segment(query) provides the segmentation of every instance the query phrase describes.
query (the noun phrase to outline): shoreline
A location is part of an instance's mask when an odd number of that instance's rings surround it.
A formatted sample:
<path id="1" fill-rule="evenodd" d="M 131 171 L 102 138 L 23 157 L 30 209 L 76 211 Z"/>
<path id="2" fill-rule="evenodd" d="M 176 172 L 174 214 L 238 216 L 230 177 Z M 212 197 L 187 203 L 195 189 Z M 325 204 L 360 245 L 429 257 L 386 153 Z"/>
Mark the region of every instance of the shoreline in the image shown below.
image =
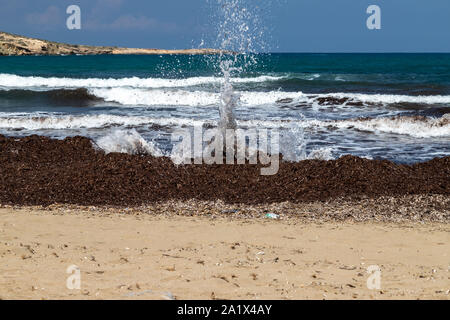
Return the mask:
<path id="1" fill-rule="evenodd" d="M 18 209 L 0 208 L 0 253 L 3 262 L 0 266 L 0 299 L 33 299 L 37 300 L 70 299 L 146 299 L 167 300 L 190 299 L 211 300 L 234 299 L 248 300 L 261 299 L 359 299 L 428 299 L 447 300 L 449 296 L 448 277 L 449 225 L 436 223 L 386 223 L 382 222 L 344 223 L 336 222 L 308 223 L 289 220 L 237 220 L 225 218 L 212 219 L 203 217 L 172 216 L 139 214 L 123 214 L 119 209 L 103 215 L 93 211 L 75 210 L 70 212 L 60 209 L 45 211 L 26 208 Z M 379 290 L 367 288 L 367 267 L 377 265 L 381 271 L 381 286 Z M 76 265 L 80 269 L 80 289 L 69 290 L 66 286 L 68 276 L 67 267 Z"/>
<path id="2" fill-rule="evenodd" d="M 58 215 L 71 214 L 75 212 L 103 217 L 116 216 L 152 217 L 157 218 L 196 218 L 214 221 L 218 219 L 225 219 L 231 221 L 245 221 L 303 223 L 371 223 L 400 224 L 450 224 L 450 197 L 441 195 L 417 195 L 413 196 L 391 197 L 387 196 L 371 199 L 367 198 L 358 200 L 335 199 L 323 202 L 297 203 L 288 202 L 250 205 L 246 204 L 227 204 L 220 200 L 212 201 L 203 201 L 192 199 L 184 201 L 180 200 L 170 200 L 138 206 L 81 205 L 57 203 L 49 205 L 37 205 L 33 206 L 0 204 L 0 210 L 20 210 L 33 211 Z"/>

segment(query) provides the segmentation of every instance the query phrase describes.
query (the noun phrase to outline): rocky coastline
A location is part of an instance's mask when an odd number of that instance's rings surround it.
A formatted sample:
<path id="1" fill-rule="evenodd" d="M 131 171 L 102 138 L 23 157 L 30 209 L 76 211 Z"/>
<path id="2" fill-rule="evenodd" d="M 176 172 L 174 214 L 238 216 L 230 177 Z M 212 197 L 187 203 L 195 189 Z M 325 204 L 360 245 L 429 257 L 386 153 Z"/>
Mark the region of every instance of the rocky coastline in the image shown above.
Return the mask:
<path id="1" fill-rule="evenodd" d="M 26 37 L 3 32 L 0 32 L 0 56 L 22 56 L 47 55 L 51 56 L 80 55 L 154 55 L 177 54 L 194 55 L 220 54 L 223 51 L 215 49 L 194 49 L 174 50 L 156 49 L 134 48 L 127 48 L 111 46 L 99 46 L 77 45 L 55 42 Z"/>

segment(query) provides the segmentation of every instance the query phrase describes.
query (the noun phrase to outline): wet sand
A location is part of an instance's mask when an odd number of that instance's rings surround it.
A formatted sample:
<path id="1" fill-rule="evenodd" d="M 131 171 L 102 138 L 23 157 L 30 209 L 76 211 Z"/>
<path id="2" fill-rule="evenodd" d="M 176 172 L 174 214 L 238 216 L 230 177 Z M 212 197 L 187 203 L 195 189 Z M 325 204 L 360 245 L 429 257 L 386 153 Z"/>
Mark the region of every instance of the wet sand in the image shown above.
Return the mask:
<path id="1" fill-rule="evenodd" d="M 69 206 L 33 207 L 0 207 L 0 299 L 449 299 L 450 279 L 450 227 L 449 223 L 389 222 L 356 222 L 351 219 L 312 222 L 290 214 L 275 220 L 264 218 L 264 212 L 241 206 L 241 212 L 254 212 L 255 216 L 225 211 L 217 204 L 199 216 L 183 209 L 183 203 L 170 203 L 149 208 L 102 208 Z M 351 203 L 317 204 L 305 205 L 305 210 L 315 210 L 331 217 L 331 211 L 340 210 L 341 216 L 351 209 L 362 210 Z M 79 266 L 81 273 L 81 290 L 70 290 L 66 288 L 67 268 L 71 265 Z M 381 290 L 369 290 L 366 283 L 369 276 L 366 268 L 375 264 L 381 268 Z M 198 202 L 198 208 L 206 208 L 208 204 Z M 184 205 L 195 211 L 193 202 Z M 368 205 L 367 213 L 371 213 L 375 206 Z"/>

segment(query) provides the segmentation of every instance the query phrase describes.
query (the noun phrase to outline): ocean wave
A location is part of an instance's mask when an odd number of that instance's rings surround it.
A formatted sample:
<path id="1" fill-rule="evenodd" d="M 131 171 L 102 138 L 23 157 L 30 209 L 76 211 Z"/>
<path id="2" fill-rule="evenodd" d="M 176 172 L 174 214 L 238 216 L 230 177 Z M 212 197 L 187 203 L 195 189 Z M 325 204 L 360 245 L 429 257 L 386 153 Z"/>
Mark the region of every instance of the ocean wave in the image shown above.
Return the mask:
<path id="1" fill-rule="evenodd" d="M 51 100 L 76 102 L 78 98 L 82 102 L 100 99 L 125 105 L 142 105 L 146 106 L 161 105 L 176 105 L 199 106 L 217 105 L 220 100 L 220 93 L 192 87 L 210 84 L 220 84 L 224 79 L 220 77 L 196 77 L 181 79 L 143 78 L 134 77 L 113 79 L 89 78 L 85 79 L 69 78 L 22 76 L 2 73 L 0 77 L 0 98 L 7 98 L 38 97 L 39 94 Z M 450 95 L 421 95 L 423 96 L 384 94 L 345 93 L 341 92 L 317 94 L 309 94 L 299 91 L 292 92 L 280 91 L 246 91 L 241 87 L 237 85 L 241 99 L 241 104 L 245 106 L 255 106 L 269 104 L 307 104 L 313 106 L 326 106 L 363 107 L 368 105 L 415 104 L 429 105 L 436 104 L 450 104 Z M 230 81 L 235 84 L 246 83 L 258 83 L 284 81 L 289 80 L 291 76 L 278 76 L 265 75 L 251 78 L 234 78 Z M 319 74 L 305 75 L 305 79 L 321 78 L 320 73 Z"/>
<path id="2" fill-rule="evenodd" d="M 102 99 L 88 92 L 88 90 L 84 88 L 80 88 L 76 89 L 57 89 L 45 91 L 38 91 L 18 89 L 6 90 L 0 90 L 0 99 L 20 101 L 24 100 L 28 102 L 38 100 L 44 99 L 46 102 L 54 104 L 75 105 L 85 105 L 101 101 Z"/>
<path id="3" fill-rule="evenodd" d="M 355 130 L 371 132 L 389 133 L 403 135 L 408 135 L 417 138 L 450 137 L 450 114 L 446 114 L 439 118 L 420 116 L 401 116 L 391 117 L 369 118 L 362 118 L 343 120 L 296 120 L 292 119 L 276 120 L 241 120 L 237 122 L 239 127 L 256 128 L 291 129 L 294 122 L 296 126 L 304 129 L 308 128 L 312 129 L 317 128 L 324 129 L 331 128 Z"/>
<path id="4" fill-rule="evenodd" d="M 77 105 L 83 106 L 103 102 L 111 102 L 126 106 L 217 106 L 220 102 L 220 93 L 210 91 L 171 89 L 150 89 L 117 87 L 113 88 L 90 88 L 35 90 L 29 89 L 20 89 L 0 90 L 0 100 L 13 100 L 32 102 L 43 99 L 50 104 Z M 309 94 L 297 92 L 271 91 L 267 92 L 259 91 L 237 91 L 236 94 L 240 96 L 240 105 L 247 106 L 276 105 L 280 106 L 287 105 L 295 106 L 302 105 L 320 107 L 363 107 L 377 105 L 383 106 L 391 104 L 409 104 L 417 106 L 424 105 L 450 104 L 450 96 L 416 96 L 394 95 L 376 95 L 347 93 Z"/>
<path id="5" fill-rule="evenodd" d="M 148 154 L 157 157 L 161 157 L 165 155 L 154 143 L 150 141 L 146 141 L 134 128 L 130 130 L 116 130 L 100 138 L 95 142 L 96 146 L 103 150 L 106 153 L 116 153 L 139 154 Z"/>
<path id="6" fill-rule="evenodd" d="M 359 101 L 364 103 L 379 104 L 391 104 L 406 103 L 429 104 L 450 104 L 450 96 L 448 95 L 442 96 L 444 95 L 419 96 L 401 95 L 379 94 L 370 94 L 348 93 L 331 93 L 329 94 L 324 94 L 316 96 L 319 98 L 330 98 L 346 100 L 344 103 L 348 101 Z"/>
<path id="7" fill-rule="evenodd" d="M 43 101 L 50 104 L 75 105 L 79 105 L 83 106 L 101 102 L 111 102 L 126 106 L 202 106 L 217 105 L 220 101 L 220 94 L 211 92 L 203 91 L 169 90 L 151 90 L 124 88 L 98 88 L 92 89 L 81 88 L 77 89 L 54 89 L 46 91 L 36 91 L 24 89 L 0 90 L 0 100 L 21 101 L 25 101 L 32 105 L 38 101 Z M 271 93 L 267 94 L 260 94 L 244 93 L 242 102 L 245 104 L 253 104 L 274 103 L 276 99 Z"/>
<path id="8" fill-rule="evenodd" d="M 290 130 L 294 126 L 312 129 L 318 128 L 326 130 L 332 128 L 404 135 L 408 135 L 417 138 L 450 137 L 450 113 L 438 118 L 419 116 L 404 116 L 373 118 L 362 118 L 343 120 L 317 120 L 313 119 L 297 120 L 293 119 L 275 120 L 238 120 L 237 125 L 242 128 L 264 128 Z M 84 115 L 77 116 L 71 115 L 53 115 L 49 114 L 31 115 L 22 115 L 0 114 L 0 128 L 8 130 L 43 130 L 47 129 L 64 130 L 87 129 L 96 129 L 112 127 L 146 127 L 150 126 L 173 127 L 185 127 L 200 126 L 213 127 L 217 126 L 217 120 L 198 120 L 172 117 L 162 118 L 157 118 L 145 116 L 129 116 L 102 114 Z"/>
<path id="9" fill-rule="evenodd" d="M 221 96 L 220 93 L 201 91 L 173 90 L 151 90 L 120 88 L 114 88 L 112 89 L 92 89 L 88 91 L 98 97 L 106 101 L 119 103 L 123 105 L 133 105 L 151 106 L 155 105 L 162 106 L 208 106 L 219 105 Z M 244 106 L 257 106 L 261 105 L 274 104 L 282 99 L 287 97 L 293 101 L 297 102 L 301 101 L 306 102 L 309 100 L 307 96 L 301 92 L 295 93 L 288 93 L 276 91 L 270 92 L 236 92 L 240 97 L 240 103 Z"/>
<path id="10" fill-rule="evenodd" d="M 217 105 L 220 98 L 220 94 L 204 91 L 169 90 L 148 90 L 140 89 L 118 88 L 108 89 L 103 88 L 99 89 L 90 89 L 90 92 L 94 95 L 108 102 L 115 102 L 123 105 L 142 106 L 200 106 Z"/>
<path id="11" fill-rule="evenodd" d="M 130 88 L 174 88 L 189 87 L 208 84 L 220 84 L 224 79 L 220 77 L 194 77 L 183 79 L 146 78 L 133 77 L 123 78 L 91 78 L 81 79 L 77 78 L 55 77 L 20 76 L 11 74 L 6 74 L 2 73 L 0 76 L 0 87 L 9 88 L 54 88 L 52 89 L 62 88 L 121 88 L 125 87 Z M 249 78 L 235 78 L 231 79 L 231 83 L 255 83 L 280 80 L 284 77 L 264 76 Z"/>
<path id="12" fill-rule="evenodd" d="M 429 105 L 438 104 L 450 104 L 450 96 L 417 96 L 395 95 L 376 95 L 349 93 L 336 93 L 313 95 L 304 93 L 300 91 L 296 92 L 272 91 L 267 92 L 259 91 L 237 91 L 236 93 L 240 98 L 240 105 L 245 106 L 278 105 L 307 105 L 320 107 L 322 106 L 345 107 L 363 107 L 377 105 L 402 104 L 400 103 Z M 174 90 L 155 89 L 151 90 L 130 88 L 95 88 L 87 90 L 89 93 L 108 102 L 115 102 L 124 105 L 133 105 L 151 106 L 155 105 L 168 106 L 210 106 L 217 105 L 220 101 L 220 93 L 204 91 Z"/>
<path id="13" fill-rule="evenodd" d="M 43 130 L 50 129 L 61 130 L 84 129 L 98 129 L 112 127 L 136 127 L 147 126 L 176 127 L 191 127 L 196 126 L 217 127 L 218 120 L 199 120 L 184 118 L 167 117 L 159 118 L 144 116 L 113 115 L 107 114 L 73 115 L 61 115 L 37 113 L 36 114 L 18 113 L 0 113 L 0 128 L 12 130 Z M 291 128 L 294 120 L 285 119 L 287 120 L 237 120 L 238 127 L 249 128 Z M 305 127 L 317 125 L 317 122 L 303 121 L 298 124 Z"/>
<path id="14" fill-rule="evenodd" d="M 37 130 L 54 129 L 59 130 L 88 129 L 105 128 L 114 126 L 129 127 L 136 127 L 148 125 L 154 125 L 171 127 L 176 126 L 194 126 L 208 124 L 207 121 L 173 118 L 156 118 L 141 116 L 126 116 L 103 114 L 95 115 L 83 115 L 79 116 L 69 115 L 19 115 L 15 116 L 7 115 L 0 116 L 0 128 L 12 130 Z M 215 125 L 214 121 L 211 125 Z"/>
<path id="15" fill-rule="evenodd" d="M 394 134 L 407 135 L 418 138 L 445 137 L 450 137 L 450 114 L 447 114 L 439 118 L 435 118 L 420 116 L 401 116 L 386 118 L 369 118 L 328 122 L 329 125 L 339 128 L 350 129 L 355 129 L 363 131 L 389 133 Z"/>

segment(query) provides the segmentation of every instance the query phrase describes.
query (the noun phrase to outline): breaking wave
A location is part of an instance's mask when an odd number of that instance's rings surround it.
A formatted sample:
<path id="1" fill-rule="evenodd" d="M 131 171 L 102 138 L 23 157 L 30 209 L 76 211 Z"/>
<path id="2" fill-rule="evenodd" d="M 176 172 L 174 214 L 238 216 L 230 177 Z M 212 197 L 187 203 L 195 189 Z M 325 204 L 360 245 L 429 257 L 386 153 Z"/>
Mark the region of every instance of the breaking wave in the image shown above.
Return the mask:
<path id="1" fill-rule="evenodd" d="M 56 89 L 45 91 L 38 91 L 18 89 L 6 90 L 0 90 L 0 99 L 4 100 L 25 101 L 29 103 L 43 100 L 48 103 L 54 104 L 75 105 L 79 105 L 83 106 L 92 104 L 103 100 L 103 99 L 92 94 L 85 88 L 80 88 L 76 89 Z"/>
<path id="2" fill-rule="evenodd" d="M 99 139 L 95 142 L 97 146 L 101 149 L 106 153 L 114 153 L 141 154 L 146 154 L 151 155 L 156 157 L 160 157 L 164 156 L 164 153 L 150 141 L 146 141 L 134 128 L 130 130 L 116 130 L 105 136 Z"/>
<path id="3" fill-rule="evenodd" d="M 177 89 L 141 89 L 119 87 L 115 88 L 103 88 L 55 89 L 44 91 L 22 90 L 17 89 L 7 90 L 0 90 L 0 100 L 14 100 L 32 102 L 42 99 L 48 103 L 85 106 L 83 105 L 105 102 L 115 103 L 125 106 L 217 106 L 220 100 L 220 93 L 205 91 L 193 91 Z M 450 96 L 421 96 L 367 95 L 342 93 L 330 94 L 312 95 L 301 92 L 285 92 L 281 91 L 259 92 L 239 91 L 235 93 L 240 96 L 240 104 L 244 106 L 276 105 L 307 106 L 313 106 L 320 107 L 324 106 L 343 107 L 363 107 L 373 105 L 380 105 L 404 103 L 432 105 L 437 104 L 450 104 Z"/>
<path id="4" fill-rule="evenodd" d="M 337 99 L 348 99 L 354 101 L 360 101 L 365 103 L 380 104 L 395 104 L 400 103 L 435 104 L 450 104 L 450 96 L 446 95 L 444 96 L 440 95 L 424 96 L 396 95 L 384 94 L 369 94 L 347 93 L 330 93 L 332 94 L 320 95 L 323 97 L 329 97 Z"/>
<path id="5" fill-rule="evenodd" d="M 293 123 L 300 128 L 319 128 L 323 129 L 332 128 L 373 132 L 407 135 L 418 138 L 443 137 L 450 137 L 450 113 L 438 118 L 419 116 L 405 116 L 374 118 L 363 118 L 343 120 L 326 120 L 322 121 L 313 119 L 295 120 L 291 119 L 277 120 L 237 120 L 237 126 L 245 128 L 268 128 L 291 129 Z M 87 128 L 130 127 L 148 126 L 152 125 L 164 127 L 183 127 L 202 126 L 213 127 L 217 126 L 217 120 L 199 120 L 173 117 L 159 118 L 144 116 L 127 116 L 104 114 L 82 115 L 78 116 L 72 115 L 49 115 L 37 114 L 33 116 L 23 115 L 0 114 L 0 129 L 19 130 L 34 130 L 57 129 L 67 130 Z"/>
<path id="6" fill-rule="evenodd" d="M 450 137 L 450 114 L 447 114 L 439 118 L 435 118 L 419 116 L 401 116 L 386 118 L 371 118 L 351 120 L 335 121 L 330 125 L 338 128 L 355 129 L 363 131 L 376 132 L 390 133 L 394 134 L 407 135 L 418 138 L 443 137 Z"/>
<path id="7" fill-rule="evenodd" d="M 98 128 L 104 128 L 116 126 L 128 127 L 132 127 L 144 125 L 173 126 L 187 126 L 202 125 L 207 122 L 187 119 L 171 118 L 156 118 L 141 116 L 126 116 L 103 114 L 85 115 L 80 116 L 68 115 L 46 115 L 24 116 L 12 116 L 0 117 L 0 128 L 4 129 L 25 130 L 33 130 L 56 129 L 66 130 L 87 128 L 91 129 Z"/>
<path id="8" fill-rule="evenodd" d="M 145 106 L 162 105 L 176 105 L 199 106 L 217 105 L 220 100 L 220 94 L 196 86 L 219 84 L 224 80 L 218 77 L 196 77 L 181 79 L 143 78 L 134 77 L 113 79 L 90 78 L 84 79 L 49 77 L 28 77 L 9 74 L 0 74 L 0 99 L 33 99 L 44 98 L 58 102 L 80 103 L 101 100 L 118 103 L 124 105 L 141 105 Z M 245 106 L 255 106 L 267 104 L 306 104 L 314 106 L 355 106 L 401 104 L 401 103 L 431 105 L 436 104 L 450 105 L 450 95 L 424 95 L 420 96 L 383 94 L 338 93 L 308 94 L 298 91 L 294 92 L 278 91 L 242 91 L 237 92 L 240 96 L 240 103 Z M 231 83 L 261 83 L 280 80 L 290 77 L 265 75 L 251 78 L 230 78 Z"/>
<path id="9" fill-rule="evenodd" d="M 105 101 L 119 103 L 123 105 L 132 105 L 151 106 L 155 105 L 164 106 L 216 106 L 220 100 L 220 93 L 216 93 L 204 91 L 167 90 L 151 90 L 120 88 L 112 89 L 92 89 L 90 92 Z M 240 98 L 241 105 L 248 106 L 254 106 L 270 104 L 274 104 L 281 99 L 288 97 L 296 101 L 303 101 L 305 102 L 309 100 L 307 96 L 301 92 L 295 93 L 288 93 L 276 91 L 270 92 L 235 92 Z"/>
<path id="10" fill-rule="evenodd" d="M 149 78 L 130 77 L 128 78 L 89 78 L 83 79 L 79 78 L 53 77 L 21 76 L 4 73 L 0 75 L 0 87 L 9 88 L 148 88 L 173 88 L 188 87 L 209 84 L 220 84 L 224 79 L 217 77 L 194 77 L 183 79 Z M 249 78 L 234 78 L 231 82 L 238 83 L 255 83 L 280 80 L 285 77 L 263 76 Z"/>

